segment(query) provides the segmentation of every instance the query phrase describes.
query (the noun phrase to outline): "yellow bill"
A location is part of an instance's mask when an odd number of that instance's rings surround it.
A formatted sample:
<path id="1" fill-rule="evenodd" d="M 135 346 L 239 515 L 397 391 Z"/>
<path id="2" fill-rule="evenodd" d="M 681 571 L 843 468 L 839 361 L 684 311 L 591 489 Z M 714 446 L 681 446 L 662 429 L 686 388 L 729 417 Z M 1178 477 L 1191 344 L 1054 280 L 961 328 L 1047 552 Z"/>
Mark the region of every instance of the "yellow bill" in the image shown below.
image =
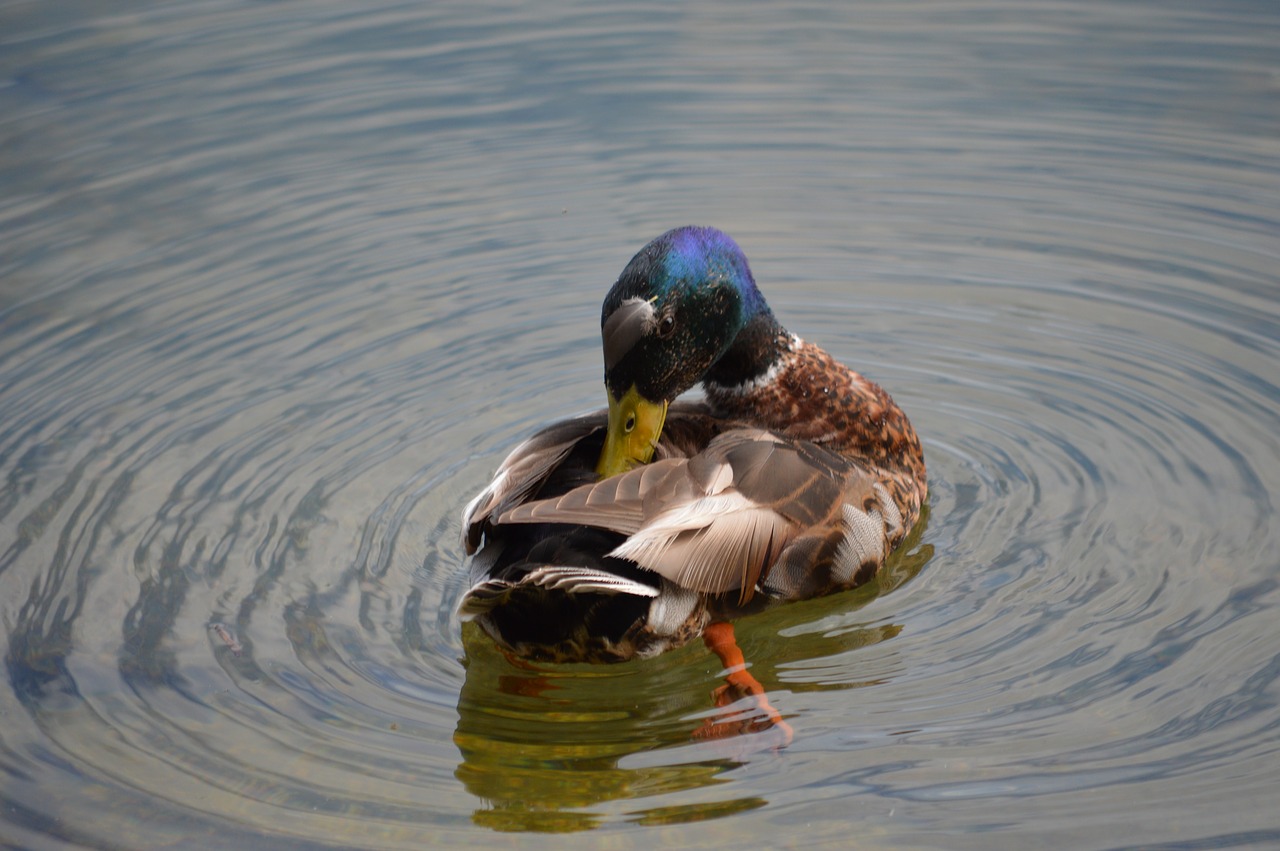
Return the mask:
<path id="1" fill-rule="evenodd" d="M 647 463 L 651 460 L 664 423 L 668 407 L 667 401 L 653 403 L 643 398 L 633 385 L 619 400 L 609 393 L 609 412 L 607 433 L 603 450 L 596 471 L 601 478 L 606 478 Z"/>

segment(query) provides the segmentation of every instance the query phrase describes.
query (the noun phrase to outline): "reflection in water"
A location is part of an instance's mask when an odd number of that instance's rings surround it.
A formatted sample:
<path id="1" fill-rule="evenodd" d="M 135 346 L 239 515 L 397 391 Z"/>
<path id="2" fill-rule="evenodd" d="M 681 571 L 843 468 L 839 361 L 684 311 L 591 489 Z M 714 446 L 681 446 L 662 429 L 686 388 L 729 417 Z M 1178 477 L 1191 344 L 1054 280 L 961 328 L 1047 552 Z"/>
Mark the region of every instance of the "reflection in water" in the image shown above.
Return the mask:
<path id="1" fill-rule="evenodd" d="M 477 823 L 503 829 L 578 830 L 596 826 L 604 817 L 590 808 L 602 802 L 645 797 L 716 785 L 722 774 L 741 762 L 708 749 L 700 758 L 628 768 L 619 763 L 633 753 L 687 744 L 700 724 L 698 704 L 709 705 L 713 674 L 706 650 L 676 651 L 678 665 L 651 670 L 641 663 L 626 663 L 627 670 L 601 674 L 588 666 L 532 667 L 522 672 L 502 656 L 475 647 L 488 640 L 469 625 L 467 676 L 458 705 L 459 721 L 453 738 L 462 756 L 456 775 L 485 805 L 474 814 Z M 683 821 L 760 805 L 750 796 L 690 805 Z M 767 751 L 776 740 L 764 731 L 754 748 Z M 665 820 L 681 820 L 680 812 L 667 812 Z"/>
<path id="2" fill-rule="evenodd" d="M 599 683 L 590 671 L 540 671 L 493 673 L 508 665 L 502 658 L 484 658 L 470 651 L 467 677 L 459 702 L 459 722 L 453 738 L 463 758 L 455 775 L 486 805 L 475 813 L 477 823 L 507 829 L 574 830 L 596 826 L 602 816 L 584 809 L 602 802 L 711 785 L 731 764 L 713 759 L 701 764 L 663 765 L 641 770 L 619 768 L 619 759 L 641 747 L 662 747 L 671 737 L 672 716 L 682 718 L 689 708 L 682 694 L 669 691 L 689 684 L 672 681 L 674 677 L 641 678 L 640 672 L 620 672 Z"/>
<path id="3" fill-rule="evenodd" d="M 455 774 L 485 805 L 474 813 L 476 822 L 496 829 L 564 831 L 594 828 L 608 820 L 592 807 L 603 802 L 645 798 L 724 784 L 726 772 L 790 743 L 791 727 L 752 695 L 700 641 L 653 659 L 606 666 L 532 663 L 505 655 L 477 627 L 464 626 L 466 678 L 460 696 L 454 742 L 463 758 Z M 927 512 L 875 581 L 854 591 L 773 608 L 736 623 L 748 669 L 785 717 L 788 692 L 843 690 L 882 682 L 810 678 L 796 670 L 825 671 L 824 659 L 841 660 L 832 666 L 845 674 L 856 673 L 856 665 L 842 656 L 898 635 L 901 624 L 859 624 L 857 613 L 865 604 L 910 580 L 929 562 L 933 548 L 920 542 L 927 528 Z M 625 807 L 621 817 L 644 823 L 673 823 L 708 819 L 765 805 L 758 795 L 715 794 L 683 806 Z"/>

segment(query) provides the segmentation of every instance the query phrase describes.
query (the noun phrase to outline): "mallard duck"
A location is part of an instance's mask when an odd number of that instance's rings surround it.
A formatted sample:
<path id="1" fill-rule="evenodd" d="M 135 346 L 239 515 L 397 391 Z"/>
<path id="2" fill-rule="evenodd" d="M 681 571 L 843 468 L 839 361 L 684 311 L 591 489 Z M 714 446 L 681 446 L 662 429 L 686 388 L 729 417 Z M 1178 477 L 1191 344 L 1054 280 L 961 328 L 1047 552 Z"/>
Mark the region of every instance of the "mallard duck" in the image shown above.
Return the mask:
<path id="1" fill-rule="evenodd" d="M 475 623 L 517 657 L 553 661 L 617 661 L 654 655 L 698 637 L 710 625 L 772 602 L 806 598 L 856 586 L 870 579 L 916 522 L 927 491 L 922 445 L 906 416 L 882 388 L 782 327 L 761 295 L 742 251 L 729 236 L 713 228 L 681 227 L 657 237 L 631 259 L 604 300 L 601 319 L 608 409 L 549 425 L 517 446 L 463 513 L 464 546 L 475 557 L 458 615 Z M 676 400 L 699 382 L 706 393 L 702 401 Z"/>

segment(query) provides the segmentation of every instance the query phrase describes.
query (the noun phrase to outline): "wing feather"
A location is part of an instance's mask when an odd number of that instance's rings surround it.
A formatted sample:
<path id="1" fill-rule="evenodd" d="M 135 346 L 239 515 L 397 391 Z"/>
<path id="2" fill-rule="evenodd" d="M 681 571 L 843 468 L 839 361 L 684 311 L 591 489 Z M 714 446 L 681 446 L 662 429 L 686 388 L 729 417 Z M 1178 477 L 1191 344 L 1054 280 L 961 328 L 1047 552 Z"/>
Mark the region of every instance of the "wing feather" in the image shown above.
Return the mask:
<path id="1" fill-rule="evenodd" d="M 569 454 L 580 441 L 607 425 L 607 412 L 599 411 L 556 423 L 536 433 L 515 447 L 502 462 L 489 485 L 464 507 L 462 522 L 464 544 L 468 553 L 474 553 L 479 545 L 485 522 L 492 516 L 528 499 Z"/>
<path id="2" fill-rule="evenodd" d="M 646 465 L 604 480 L 579 486 L 558 497 L 526 503 L 503 513 L 498 519 L 498 523 L 556 523 L 577 524 L 603 528 L 629 535 L 641 529 L 652 503 L 651 496 L 657 494 L 665 501 L 679 494 L 692 495 L 692 485 L 685 470 L 688 462 L 683 459 L 669 459 Z"/>
<path id="3" fill-rule="evenodd" d="M 613 595 L 623 594 L 651 598 L 658 596 L 659 588 L 604 571 L 575 566 L 543 565 L 529 572 L 516 581 L 490 579 L 477 583 L 469 589 L 460 602 L 457 611 L 460 620 L 468 621 L 491 610 L 502 602 L 515 590 L 523 586 L 535 586 L 568 594 L 582 594 L 589 593 Z"/>
<path id="4" fill-rule="evenodd" d="M 742 599 L 749 598 L 761 575 L 799 530 L 776 512 L 756 505 L 738 492 L 725 492 L 676 506 L 655 518 L 613 551 L 610 555 L 630 560 L 686 588 L 705 593 L 737 591 Z"/>

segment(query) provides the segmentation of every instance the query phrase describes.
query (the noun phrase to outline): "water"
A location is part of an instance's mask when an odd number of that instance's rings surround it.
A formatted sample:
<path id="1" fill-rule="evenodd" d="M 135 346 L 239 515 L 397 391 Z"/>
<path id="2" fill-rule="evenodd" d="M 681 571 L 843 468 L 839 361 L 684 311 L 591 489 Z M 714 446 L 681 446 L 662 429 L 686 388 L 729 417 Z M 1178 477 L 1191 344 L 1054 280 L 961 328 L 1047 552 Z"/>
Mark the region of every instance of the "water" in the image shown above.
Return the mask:
<path id="1" fill-rule="evenodd" d="M 534 847 L 774 844 L 968 848 L 1266 845 L 1280 843 L 1279 533 L 1274 518 L 1280 473 L 1280 242 L 1280 10 L 1265 2 L 725 4 L 248 4 L 13 3 L 0 10 L 0 308 L 0 838 L 13 847 L 416 848 L 431 843 Z M 598 303 L 628 257 L 654 234 L 681 223 L 714 224 L 738 238 L 781 321 L 886 385 L 925 438 L 932 492 L 927 522 L 875 587 L 772 611 L 737 623 L 742 649 L 796 736 L 784 750 L 765 734 L 704 741 L 720 671 L 700 644 L 645 662 L 609 667 L 516 666 L 452 614 L 464 583 L 458 512 L 514 442 L 541 423 L 601 404 Z"/>

